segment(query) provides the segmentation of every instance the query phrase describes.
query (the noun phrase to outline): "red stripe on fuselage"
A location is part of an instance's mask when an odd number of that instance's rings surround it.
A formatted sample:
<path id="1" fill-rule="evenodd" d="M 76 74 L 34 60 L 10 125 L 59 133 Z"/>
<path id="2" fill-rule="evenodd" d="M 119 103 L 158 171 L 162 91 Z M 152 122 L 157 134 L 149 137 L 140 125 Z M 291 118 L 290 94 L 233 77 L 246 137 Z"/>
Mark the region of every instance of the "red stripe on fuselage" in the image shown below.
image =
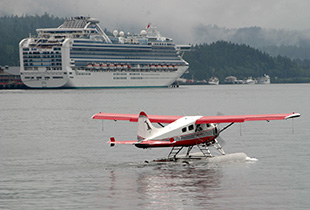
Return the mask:
<path id="1" fill-rule="evenodd" d="M 161 140 L 149 140 L 143 141 L 139 143 L 136 143 L 135 146 L 139 148 L 143 148 L 158 147 L 164 147 L 183 146 L 191 146 L 207 142 L 212 142 L 210 141 L 214 140 L 215 136 L 207 136 L 207 137 L 191 139 L 187 140 L 178 140 L 174 143 L 171 143 L 169 139 Z"/>

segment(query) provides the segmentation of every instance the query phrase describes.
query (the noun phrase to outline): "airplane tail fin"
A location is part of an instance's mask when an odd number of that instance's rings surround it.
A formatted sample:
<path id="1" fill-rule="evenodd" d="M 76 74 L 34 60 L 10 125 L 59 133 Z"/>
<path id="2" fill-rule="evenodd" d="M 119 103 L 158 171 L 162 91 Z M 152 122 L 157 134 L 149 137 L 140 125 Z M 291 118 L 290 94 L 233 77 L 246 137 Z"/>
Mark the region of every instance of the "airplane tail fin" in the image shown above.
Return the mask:
<path id="1" fill-rule="evenodd" d="M 151 136 L 159 129 L 155 127 L 154 127 L 147 116 L 145 112 L 141 111 L 139 115 L 138 123 L 138 127 L 137 136 L 138 141 L 140 141 L 150 137 Z"/>

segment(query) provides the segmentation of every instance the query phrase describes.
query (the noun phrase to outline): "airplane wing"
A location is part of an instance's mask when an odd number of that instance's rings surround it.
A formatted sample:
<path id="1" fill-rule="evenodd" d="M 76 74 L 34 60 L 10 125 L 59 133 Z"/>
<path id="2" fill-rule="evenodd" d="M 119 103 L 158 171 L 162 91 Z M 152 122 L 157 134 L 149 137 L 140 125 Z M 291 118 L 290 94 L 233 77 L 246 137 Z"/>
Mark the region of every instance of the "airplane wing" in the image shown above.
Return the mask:
<path id="1" fill-rule="evenodd" d="M 204 116 L 200 118 L 196 121 L 196 124 L 213 123 L 233 123 L 231 122 L 241 123 L 245 121 L 260 121 L 281 120 L 293 118 L 300 117 L 300 113 L 288 113 L 286 114 L 271 114 L 249 115 L 234 115 L 212 116 Z M 121 120 L 133 122 L 138 122 L 139 116 L 139 114 L 130 114 L 108 113 L 102 113 L 100 112 L 92 116 L 93 119 L 110 120 Z M 149 120 L 153 123 L 171 123 L 178 119 L 184 117 L 182 116 L 157 115 L 148 115 Z"/>
<path id="2" fill-rule="evenodd" d="M 281 120 L 293 118 L 300 117 L 300 114 L 298 113 L 290 113 L 286 114 L 270 114 L 250 115 L 238 115 L 210 116 L 205 116 L 198 119 L 195 124 L 214 123 L 241 123 L 247 121 L 264 121 L 277 120 Z"/>
<path id="3" fill-rule="evenodd" d="M 121 120 L 133 122 L 138 122 L 139 116 L 139 114 L 128 114 L 110 113 L 102 113 L 100 112 L 92 116 L 93 119 L 110 120 L 116 120 L 114 121 Z M 178 119 L 184 117 L 182 116 L 177 116 L 159 115 L 147 115 L 147 116 L 152 123 L 169 123 L 173 122 Z"/>

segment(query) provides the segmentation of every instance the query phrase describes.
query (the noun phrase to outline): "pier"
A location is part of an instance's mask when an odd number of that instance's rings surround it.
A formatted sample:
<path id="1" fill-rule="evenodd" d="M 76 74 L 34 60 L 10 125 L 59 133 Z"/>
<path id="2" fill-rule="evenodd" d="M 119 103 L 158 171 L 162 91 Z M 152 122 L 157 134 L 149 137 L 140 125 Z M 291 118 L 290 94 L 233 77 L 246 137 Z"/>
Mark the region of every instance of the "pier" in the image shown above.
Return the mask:
<path id="1" fill-rule="evenodd" d="M 19 67 L 11 67 L 7 66 L 3 67 L 0 66 L 0 89 L 23 89 L 27 88 L 25 84 L 21 81 L 19 69 Z"/>

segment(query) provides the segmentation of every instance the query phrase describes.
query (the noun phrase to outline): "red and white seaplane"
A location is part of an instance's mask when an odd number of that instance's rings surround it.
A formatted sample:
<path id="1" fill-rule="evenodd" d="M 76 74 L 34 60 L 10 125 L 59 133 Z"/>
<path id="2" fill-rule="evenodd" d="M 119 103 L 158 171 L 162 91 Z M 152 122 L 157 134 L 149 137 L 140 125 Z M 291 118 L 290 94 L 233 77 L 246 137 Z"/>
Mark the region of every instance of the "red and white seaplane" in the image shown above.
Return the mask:
<path id="1" fill-rule="evenodd" d="M 147 115 L 142 110 L 139 115 L 135 114 L 102 113 L 100 112 L 92 116 L 93 119 L 110 120 L 115 120 L 113 121 L 121 120 L 133 122 L 138 122 L 137 140 L 133 141 L 116 141 L 114 137 L 111 137 L 109 142 L 110 146 L 115 146 L 115 144 L 129 144 L 134 145 L 139 148 L 164 147 L 172 147 L 167 159 L 176 159 L 178 154 L 184 147 L 188 148 L 186 153 L 186 157 L 190 157 L 190 152 L 194 146 L 197 146 L 205 157 L 212 157 L 212 156 L 208 147 L 212 145 L 223 155 L 225 155 L 224 151 L 217 139 L 219 137 L 220 133 L 235 123 L 241 123 L 247 121 L 259 121 L 282 120 L 300 117 L 300 113 L 276 114 L 244 115 L 200 116 L 179 116 L 157 115 Z M 218 124 L 221 123 L 229 123 L 226 127 L 219 129 Z M 156 127 L 151 123 L 157 123 L 162 127 Z"/>

